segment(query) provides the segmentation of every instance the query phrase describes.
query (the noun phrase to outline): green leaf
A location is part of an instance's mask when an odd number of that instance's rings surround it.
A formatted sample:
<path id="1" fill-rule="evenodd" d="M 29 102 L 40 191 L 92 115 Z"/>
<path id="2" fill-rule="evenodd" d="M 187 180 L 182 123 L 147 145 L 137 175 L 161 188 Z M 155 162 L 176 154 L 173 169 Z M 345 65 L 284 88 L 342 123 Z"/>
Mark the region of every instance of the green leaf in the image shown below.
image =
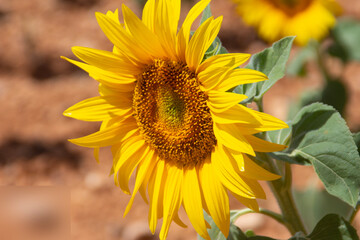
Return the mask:
<path id="1" fill-rule="evenodd" d="M 313 165 L 314 169 L 329 193 L 341 199 L 352 206 L 355 206 L 359 194 L 360 182 L 360 176 L 359 172 L 360 166 L 360 159 L 358 151 L 352 136 L 345 122 L 340 115 L 333 107 L 319 103 L 315 103 L 305 107 L 296 115 L 292 122 L 292 135 L 289 148 L 282 152 L 282 158 L 276 158 L 281 160 L 293 163 Z"/>
<path id="2" fill-rule="evenodd" d="M 345 62 L 353 60 L 360 61 L 360 22 L 356 20 L 352 19 L 341 19 L 334 28 L 332 32 L 333 40 L 334 38 L 334 43 L 328 50 L 330 54 L 341 59 Z"/>
<path id="3" fill-rule="evenodd" d="M 343 115 L 346 105 L 348 101 L 348 96 L 347 91 L 345 85 L 340 81 L 342 80 L 329 80 L 331 81 L 327 81 L 326 85 L 323 90 L 322 93 L 321 98 L 321 102 L 332 106 L 342 115 Z"/>
<path id="4" fill-rule="evenodd" d="M 310 235 L 306 236 L 312 240 L 329 240 L 327 239 L 336 240 L 359 240 L 359 238 L 357 234 L 355 229 L 343 218 L 335 214 L 328 214 L 318 222 L 318 223 Z"/>
<path id="5" fill-rule="evenodd" d="M 234 91 L 235 92 L 247 95 L 250 99 L 254 98 L 256 101 L 262 98 L 265 93 L 280 79 L 285 75 L 285 68 L 290 52 L 293 41 L 295 37 L 286 37 L 274 43 L 271 47 L 264 50 L 252 56 L 249 63 L 246 68 L 254 69 L 262 72 L 267 75 L 269 79 L 263 82 L 241 85 L 235 88 Z"/>
<path id="6" fill-rule="evenodd" d="M 331 195 L 322 189 L 317 189 L 312 183 L 311 179 L 309 179 L 309 184 L 306 190 L 300 191 L 294 191 L 295 200 L 299 210 L 302 214 L 303 221 L 307 229 L 313 229 L 318 221 L 326 215 L 332 213 L 336 214 L 345 218 L 348 219 L 353 210 L 349 205 L 337 198 Z"/>
<path id="7" fill-rule="evenodd" d="M 356 133 L 354 133 L 353 136 L 354 141 L 357 147 L 359 153 L 360 155 L 360 132 Z"/>
<path id="8" fill-rule="evenodd" d="M 288 122 L 289 128 L 279 129 L 281 130 L 269 131 L 267 133 L 267 137 L 269 141 L 275 143 L 284 145 L 288 145 L 291 137 L 292 130 L 291 123 Z"/>
<path id="9" fill-rule="evenodd" d="M 298 232 L 292 237 L 288 239 L 291 240 L 308 240 L 308 238 L 306 238 L 302 232 Z"/>

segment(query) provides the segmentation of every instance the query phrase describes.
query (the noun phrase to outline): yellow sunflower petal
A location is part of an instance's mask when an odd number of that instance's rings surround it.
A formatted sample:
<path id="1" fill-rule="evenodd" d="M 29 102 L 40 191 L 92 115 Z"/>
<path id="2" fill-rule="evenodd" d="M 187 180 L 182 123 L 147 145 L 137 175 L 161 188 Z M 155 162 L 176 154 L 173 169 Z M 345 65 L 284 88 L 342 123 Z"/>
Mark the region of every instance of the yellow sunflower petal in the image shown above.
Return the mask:
<path id="1" fill-rule="evenodd" d="M 111 86 L 108 85 L 100 82 L 99 85 L 98 89 L 101 96 L 118 95 L 123 96 L 121 97 L 127 98 L 131 97 L 135 88 L 135 83 L 123 84 L 122 83 L 120 88 L 120 84 L 115 87 Z"/>
<path id="2" fill-rule="evenodd" d="M 253 156 L 255 156 L 255 153 L 252 147 L 248 141 L 243 136 L 232 124 L 216 124 L 215 122 L 214 127 L 214 133 L 216 137 L 219 142 L 227 147 L 236 151 L 243 152 Z"/>
<path id="3" fill-rule="evenodd" d="M 119 183 L 120 188 L 127 194 L 131 194 L 128 186 L 128 182 L 130 178 L 131 174 L 137 165 L 139 164 L 143 157 L 147 155 L 149 148 L 141 136 L 138 136 L 127 139 L 118 151 L 114 158 L 114 179 L 115 183 Z M 120 170 L 121 174 L 118 174 Z"/>
<path id="4" fill-rule="evenodd" d="M 100 149 L 99 147 L 95 147 L 94 149 L 94 153 L 93 153 L 95 158 L 98 163 L 100 162 L 99 159 L 99 155 Z M 104 120 L 101 125 L 99 130 L 101 130 L 99 131 L 103 130 L 108 127 L 109 122 L 112 122 L 109 120 Z"/>
<path id="5" fill-rule="evenodd" d="M 237 194 L 241 196 L 249 198 L 254 199 L 254 197 L 259 198 L 265 199 L 266 197 L 265 193 L 260 185 L 257 181 L 258 179 L 251 178 L 247 178 L 240 170 L 236 161 L 233 156 L 231 149 L 224 147 L 226 146 L 218 145 L 218 152 L 217 156 L 215 155 L 216 160 L 216 156 L 218 160 L 217 164 L 218 168 L 214 166 L 217 170 L 223 168 L 224 177 L 233 178 L 233 181 L 237 181 L 239 186 L 235 186 L 232 188 L 227 188 Z M 247 195 L 240 191 L 233 191 L 241 186 L 246 187 L 243 189 L 248 189 L 248 194 L 253 194 L 253 197 L 248 197 Z M 230 184 L 234 184 L 234 182 L 230 181 Z"/>
<path id="6" fill-rule="evenodd" d="M 226 191 L 220 181 L 214 176 L 217 176 L 215 171 L 211 163 L 206 162 L 200 167 L 199 172 L 199 178 L 201 183 L 202 193 L 203 193 L 207 208 L 213 220 L 225 237 L 229 236 L 228 235 L 230 224 L 230 217 L 229 200 Z"/>
<path id="7" fill-rule="evenodd" d="M 227 54 L 221 54 L 213 56 L 207 59 L 198 67 L 196 72 L 209 71 L 218 71 L 218 69 L 223 67 L 234 68 L 239 66 L 245 62 L 249 59 L 251 55 L 250 54 L 238 53 L 229 53 Z"/>
<path id="8" fill-rule="evenodd" d="M 176 211 L 173 219 L 173 220 L 177 225 L 183 228 L 187 228 L 187 226 L 180 218 L 177 212 Z"/>
<path id="9" fill-rule="evenodd" d="M 83 137 L 74 139 L 70 139 L 69 141 L 75 144 L 80 146 L 93 148 L 94 147 L 102 147 L 114 145 L 114 143 L 118 143 L 122 141 L 128 137 L 133 135 L 137 130 L 138 132 L 138 127 L 134 119 L 129 118 L 120 123 L 119 124 L 94 133 Z"/>
<path id="10" fill-rule="evenodd" d="M 206 51 L 210 46 L 216 37 L 220 29 L 221 24 L 222 20 L 222 17 L 219 17 L 215 20 L 211 17 L 205 21 L 195 32 L 190 41 L 187 49 L 186 50 L 186 62 L 188 66 L 191 70 L 195 70 L 201 62 Z"/>
<path id="11" fill-rule="evenodd" d="M 244 136 L 252 146 L 255 152 L 275 152 L 284 150 L 284 149 L 288 147 L 286 145 L 282 145 L 266 141 L 251 135 L 244 135 Z"/>
<path id="12" fill-rule="evenodd" d="M 268 171 L 261 167 L 250 159 L 249 157 L 244 154 L 237 152 L 233 151 L 229 148 L 228 150 L 237 163 L 238 166 L 241 173 L 241 175 L 245 176 L 245 177 L 257 180 L 271 181 L 274 180 L 279 179 L 281 176 L 272 173 Z"/>
<path id="13" fill-rule="evenodd" d="M 249 69 L 245 69 L 241 68 L 239 69 L 235 69 L 225 78 L 217 84 L 214 88 L 214 90 L 221 91 L 226 91 L 239 85 L 257 82 L 266 80 L 268 79 L 266 75 L 261 72 L 255 70 Z M 204 87 L 211 88 L 211 86 L 207 87 L 207 86 Z"/>
<path id="14" fill-rule="evenodd" d="M 199 16 L 210 2 L 212 0 L 201 0 L 191 8 L 191 9 L 187 15 L 177 36 L 177 53 L 179 57 L 181 60 L 185 60 L 185 52 L 187 48 L 188 42 L 190 35 L 191 27 L 196 18 Z"/>
<path id="15" fill-rule="evenodd" d="M 157 36 L 150 30 L 144 24 L 126 5 L 122 5 L 122 9 L 124 17 L 124 21 L 127 28 L 132 35 L 135 42 L 140 46 L 149 54 L 155 57 L 160 58 L 164 57 L 166 55 L 161 45 Z"/>
<path id="16" fill-rule="evenodd" d="M 131 72 L 131 68 L 127 69 L 125 73 L 115 73 L 103 70 L 94 66 L 89 65 L 81 62 L 69 59 L 65 57 L 61 57 L 64 59 L 75 65 L 80 68 L 89 73 L 90 77 L 91 77 L 103 84 L 116 88 L 121 89 L 124 87 L 127 89 L 127 85 L 133 84 L 136 80 L 136 78 L 132 75 L 125 74 L 129 71 L 128 73 L 132 73 L 133 74 L 137 72 Z"/>
<path id="17" fill-rule="evenodd" d="M 242 196 L 237 194 L 233 192 L 231 192 L 236 199 L 244 205 L 249 208 L 253 210 L 254 211 L 258 212 L 259 210 L 259 206 L 256 199 L 251 199 L 243 197 Z"/>
<path id="18" fill-rule="evenodd" d="M 127 60 L 126 59 L 114 54 L 114 53 L 107 51 L 95 49 L 84 47 L 72 47 L 73 52 L 78 58 L 91 65 L 97 67 L 101 69 L 115 73 L 120 72 L 120 73 L 124 72 L 123 69 L 129 68 L 138 71 L 136 67 L 135 68 L 133 64 L 129 64 Z"/>
<path id="19" fill-rule="evenodd" d="M 165 166 L 164 161 L 158 161 L 157 166 L 156 166 L 149 183 L 149 189 L 148 187 L 149 192 L 150 204 L 148 217 L 149 219 L 149 227 L 152 233 L 154 234 L 156 229 L 157 223 L 157 219 L 161 217 L 162 215 L 162 203 L 162 198 L 161 193 L 163 188 L 164 190 L 165 181 L 163 181 L 165 173 L 164 170 L 165 170 Z"/>
<path id="20" fill-rule="evenodd" d="M 99 96 L 84 100 L 76 104 L 65 110 L 63 114 L 68 117 L 70 117 L 81 120 L 88 121 L 101 121 L 112 118 L 118 116 L 123 116 L 127 114 L 132 111 L 132 99 L 123 98 L 119 96 Z"/>
<path id="21" fill-rule="evenodd" d="M 231 68 L 223 67 L 222 68 L 218 68 L 217 71 L 203 71 L 198 74 L 198 78 L 200 83 L 201 83 L 201 87 L 203 91 L 207 92 L 214 89 L 215 86 L 220 82 L 227 78 L 231 71 L 232 71 Z"/>
<path id="22" fill-rule="evenodd" d="M 159 0 L 158 2 L 155 16 L 158 16 L 155 19 L 155 32 L 159 37 L 166 52 L 168 57 L 172 59 L 176 60 L 176 34 L 178 26 L 178 23 L 180 15 L 180 0 L 170 0 L 172 1 L 164 0 Z"/>
<path id="23" fill-rule="evenodd" d="M 141 47 L 135 44 L 133 40 L 122 26 L 118 24 L 110 18 L 105 15 L 98 12 L 95 14 L 99 25 L 109 40 L 115 45 L 122 55 L 127 56 L 132 62 L 137 64 L 150 62 L 151 58 L 150 56 L 143 51 Z"/>
<path id="24" fill-rule="evenodd" d="M 118 13 L 118 9 L 117 9 L 113 12 L 111 11 L 107 11 L 106 16 L 113 20 L 115 22 L 119 24 L 120 25 L 119 17 Z"/>
<path id="25" fill-rule="evenodd" d="M 161 240 L 165 240 L 168 233 L 169 228 L 172 221 L 179 208 L 182 201 L 182 188 L 183 174 L 183 170 L 175 166 L 167 166 L 168 176 L 165 181 L 165 185 L 164 194 L 163 204 L 163 222 L 161 230 L 159 236 Z"/>
<path id="26" fill-rule="evenodd" d="M 246 108 L 241 105 L 235 105 L 230 108 L 225 110 L 225 111 L 220 112 L 210 104 L 208 104 L 209 108 L 210 108 L 214 123 L 215 122 L 221 124 L 228 124 L 239 123 L 246 124 L 254 126 L 258 126 L 262 123 L 259 120 L 259 118 L 250 112 Z"/>
<path id="27" fill-rule="evenodd" d="M 269 131 L 281 129 L 290 127 L 285 123 L 285 122 L 277 118 L 265 113 L 261 112 L 256 112 L 257 116 L 261 118 L 262 124 L 261 126 L 256 128 L 256 130 L 263 131 Z"/>
<path id="28" fill-rule="evenodd" d="M 143 9 L 142 18 L 143 23 L 153 32 L 154 32 L 154 26 L 155 12 L 157 1 L 155 0 L 148 0 L 145 4 Z"/>
<path id="29" fill-rule="evenodd" d="M 204 218 L 203 213 L 202 201 L 200 192 L 199 181 L 196 168 L 191 168 L 193 169 L 188 169 L 184 171 L 183 192 L 183 202 L 185 210 L 194 228 L 199 234 L 199 235 L 205 239 L 210 240 L 210 236 L 208 234 Z"/>
<path id="30" fill-rule="evenodd" d="M 223 148 L 221 144 L 217 144 L 217 145 L 211 155 L 211 162 L 216 170 L 217 169 L 216 173 L 219 179 L 224 186 L 231 191 L 235 193 L 244 197 L 253 199 L 256 197 L 254 192 L 252 188 L 238 175 L 235 169 L 239 166 L 233 165 Z"/>
<path id="31" fill-rule="evenodd" d="M 145 176 L 140 186 L 138 191 L 139 191 L 145 203 L 147 204 L 149 203 L 147 199 L 147 197 L 146 190 L 148 186 L 153 173 L 155 170 L 157 163 L 159 160 L 159 159 L 157 155 L 158 154 L 154 154 L 154 156 L 152 160 L 153 163 L 154 161 L 154 167 L 149 167 L 149 171 L 147 171 Z M 139 170 L 140 169 L 136 170 L 139 171 Z"/>
<path id="32" fill-rule="evenodd" d="M 248 98 L 246 95 L 233 93 L 229 92 L 212 91 L 208 91 L 207 94 L 209 98 L 208 105 L 212 106 L 211 107 L 211 110 L 217 112 L 222 112 L 230 108 L 244 100 Z"/>
<path id="33" fill-rule="evenodd" d="M 150 150 L 148 154 L 143 158 L 141 162 L 138 166 L 137 171 L 135 184 L 131 199 L 130 199 L 126 208 L 123 216 L 125 217 L 130 210 L 132 206 L 135 197 L 143 182 L 147 177 L 151 175 L 152 171 L 157 163 L 157 157 L 158 156 L 154 155 L 154 151 Z"/>

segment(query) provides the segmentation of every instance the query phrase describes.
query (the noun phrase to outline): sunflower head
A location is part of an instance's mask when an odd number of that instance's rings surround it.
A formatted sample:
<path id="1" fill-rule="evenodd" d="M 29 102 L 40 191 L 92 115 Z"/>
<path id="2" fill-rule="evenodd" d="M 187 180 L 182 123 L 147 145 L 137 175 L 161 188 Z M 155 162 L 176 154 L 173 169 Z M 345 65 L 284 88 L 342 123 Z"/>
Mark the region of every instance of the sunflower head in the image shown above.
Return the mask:
<path id="1" fill-rule="evenodd" d="M 339 4 L 334 0 L 233 0 L 237 5 L 237 12 L 243 19 L 245 23 L 256 28 L 260 36 L 271 43 L 285 36 L 297 36 L 294 42 L 300 45 L 306 45 L 311 38 L 319 41 L 325 37 L 336 22 L 335 16 L 340 15 L 342 10 Z"/>
<path id="2" fill-rule="evenodd" d="M 205 53 L 216 37 L 220 28 L 222 17 L 206 19 L 190 38 L 190 30 L 193 22 L 209 3 L 209 0 L 202 0 L 191 9 L 179 30 L 180 0 L 149 0 L 144 7 L 141 21 L 126 5 L 122 8 L 124 19 L 122 25 L 118 18 L 118 12 L 96 13 L 97 20 L 104 33 L 114 45 L 113 51 L 107 51 L 74 46 L 73 53 L 84 62 L 64 58 L 84 70 L 99 83 L 99 96 L 87 99 L 76 104 L 65 111 L 63 115 L 86 121 L 102 121 L 100 130 L 87 136 L 70 140 L 81 146 L 94 148 L 96 159 L 100 147 L 111 146 L 113 157 L 112 173 L 116 184 L 126 193 L 130 194 L 128 183 L 131 176 L 136 169 L 136 180 L 130 201 L 125 211 L 126 216 L 138 191 L 149 205 L 149 224 L 151 231 L 155 232 L 158 219 L 164 218 L 160 233 L 160 239 L 165 239 L 172 220 L 181 226 L 185 226 L 178 216 L 178 210 L 182 204 L 194 228 L 204 239 L 210 239 L 203 215 L 203 210 L 210 214 L 225 236 L 228 236 L 230 218 L 227 189 L 246 206 L 258 211 L 256 199 L 266 197 L 257 180 L 273 180 L 279 177 L 258 166 L 250 157 L 255 155 L 255 151 L 263 152 L 283 150 L 285 146 L 270 143 L 253 136 L 256 133 L 288 127 L 285 123 L 269 115 L 248 108 L 240 104 L 247 96 L 227 91 L 238 85 L 266 80 L 266 76 L 262 73 L 254 70 L 237 68 L 249 58 L 249 54 L 233 53 L 216 55 L 204 60 Z"/>
<path id="3" fill-rule="evenodd" d="M 161 158 L 166 160 L 170 164 L 174 164 L 180 168 L 187 166 L 194 166 L 203 161 L 211 152 L 216 143 L 216 140 L 212 129 L 213 123 L 207 101 L 207 95 L 200 89 L 200 85 L 195 72 L 190 70 L 186 63 L 163 59 L 155 59 L 153 64 L 146 66 L 143 73 L 139 76 L 134 92 L 133 101 L 134 117 L 144 138 L 157 153 Z"/>

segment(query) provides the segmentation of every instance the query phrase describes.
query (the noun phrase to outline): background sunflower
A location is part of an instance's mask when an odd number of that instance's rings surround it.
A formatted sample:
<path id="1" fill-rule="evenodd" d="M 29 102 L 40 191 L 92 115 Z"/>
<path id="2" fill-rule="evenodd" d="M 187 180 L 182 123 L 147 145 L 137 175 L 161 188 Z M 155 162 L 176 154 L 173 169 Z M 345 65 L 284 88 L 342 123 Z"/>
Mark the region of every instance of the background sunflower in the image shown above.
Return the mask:
<path id="1" fill-rule="evenodd" d="M 287 36 L 296 36 L 295 43 L 302 46 L 307 44 L 312 39 L 320 41 L 329 34 L 330 29 L 335 25 L 337 16 L 342 12 L 341 6 L 334 0 L 234 0 L 237 6 L 237 12 L 243 19 L 245 23 L 256 28 L 260 36 L 267 41 L 273 42 Z"/>

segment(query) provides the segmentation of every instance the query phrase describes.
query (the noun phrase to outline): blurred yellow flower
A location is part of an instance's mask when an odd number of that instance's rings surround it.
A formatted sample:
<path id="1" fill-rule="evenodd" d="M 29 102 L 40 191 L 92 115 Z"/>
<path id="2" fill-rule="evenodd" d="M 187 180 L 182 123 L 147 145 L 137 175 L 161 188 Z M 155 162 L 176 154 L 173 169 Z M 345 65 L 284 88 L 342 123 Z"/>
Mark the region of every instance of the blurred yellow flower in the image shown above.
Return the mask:
<path id="1" fill-rule="evenodd" d="M 178 215 L 179 207 L 183 206 L 194 228 L 204 238 L 210 240 L 203 214 L 204 208 L 210 215 L 226 237 L 229 230 L 229 205 L 227 189 L 245 205 L 258 211 L 257 198 L 265 198 L 265 194 L 257 180 L 273 180 L 279 177 L 263 169 L 254 163 L 247 155 L 255 155 L 254 151 L 265 152 L 282 150 L 285 146 L 269 143 L 252 135 L 256 133 L 288 127 L 285 123 L 269 115 L 252 110 L 238 103 L 247 98 L 247 96 L 226 91 L 238 85 L 262 81 L 268 79 L 263 73 L 253 70 L 236 68 L 249 58 L 248 54 L 235 53 L 217 55 L 203 61 L 204 54 L 217 36 L 223 17 L 206 19 L 190 38 L 190 30 L 193 22 L 210 2 L 210 0 L 202 0 L 192 8 L 178 31 L 178 24 L 180 13 L 180 0 L 149 0 L 144 7 L 141 21 L 129 8 L 123 5 L 124 24 L 120 24 L 117 11 L 105 14 L 96 13 L 97 20 L 104 33 L 114 45 L 112 52 L 81 47 L 72 47 L 73 53 L 84 62 L 65 59 L 83 69 L 99 82 L 99 96 L 87 99 L 76 104 L 65 111 L 63 115 L 86 121 L 103 121 L 99 131 L 85 137 L 69 140 L 81 146 L 94 148 L 96 159 L 100 147 L 112 146 L 113 164 L 112 171 L 115 182 L 125 193 L 130 194 L 128 182 L 136 168 L 136 180 L 130 201 L 124 215 L 130 210 L 135 196 L 138 190 L 147 203 L 146 189 L 150 198 L 149 209 L 149 224 L 151 231 L 155 232 L 158 219 L 164 218 L 159 239 L 165 239 L 172 221 L 184 226 Z"/>
<path id="2" fill-rule="evenodd" d="M 335 16 L 340 14 L 342 10 L 338 3 L 334 0 L 233 0 L 237 5 L 237 12 L 243 19 L 246 24 L 256 27 L 259 35 L 267 41 L 272 42 L 286 36 L 296 36 L 295 43 L 302 46 L 307 44 L 310 39 L 320 40 L 326 36 L 329 30 L 335 25 L 336 21 Z"/>

